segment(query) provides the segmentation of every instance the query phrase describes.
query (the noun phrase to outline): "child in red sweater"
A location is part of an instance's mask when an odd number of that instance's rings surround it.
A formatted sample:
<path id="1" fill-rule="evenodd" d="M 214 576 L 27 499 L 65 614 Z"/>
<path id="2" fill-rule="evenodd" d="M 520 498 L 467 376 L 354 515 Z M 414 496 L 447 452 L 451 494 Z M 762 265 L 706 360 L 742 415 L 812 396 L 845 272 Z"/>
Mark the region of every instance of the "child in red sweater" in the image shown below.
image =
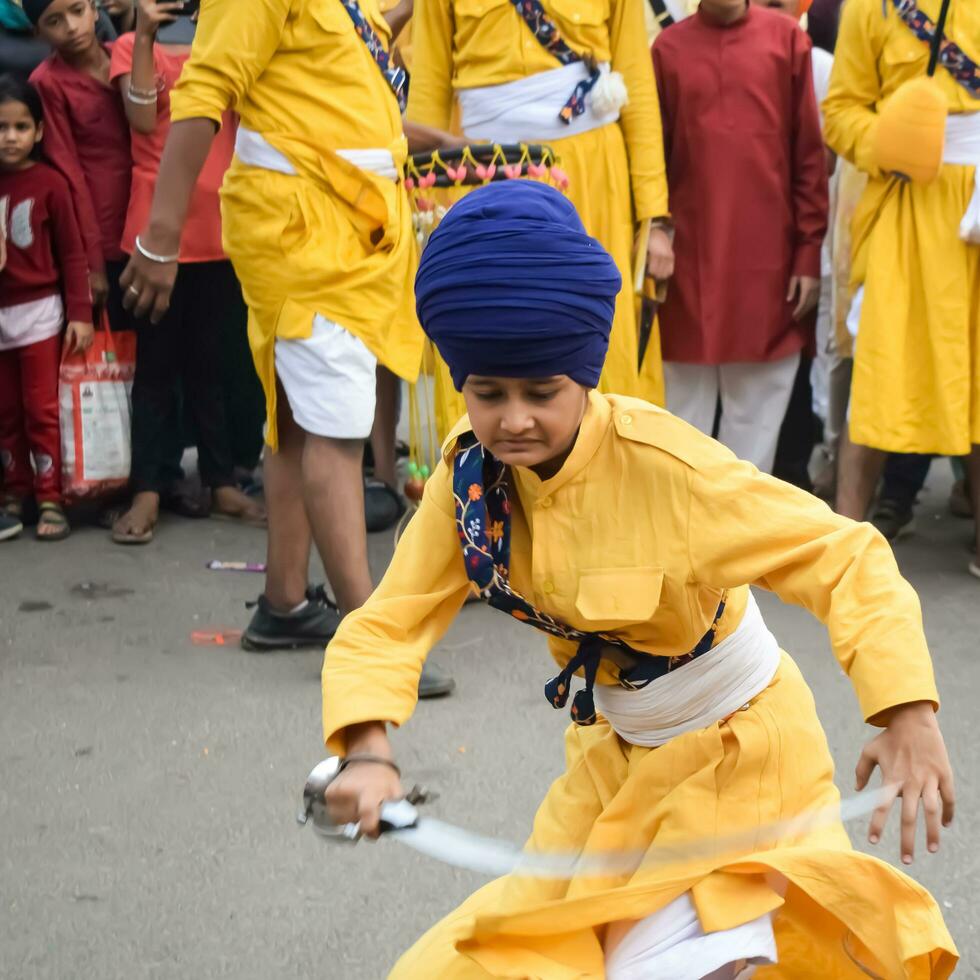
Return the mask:
<path id="1" fill-rule="evenodd" d="M 0 455 L 4 476 L 3 512 L 19 518 L 32 489 L 38 508 L 37 538 L 48 541 L 66 538 L 70 529 L 62 506 L 58 387 L 62 329 L 67 316 L 64 350 L 85 351 L 93 340 L 92 305 L 85 252 L 67 183 L 56 171 L 35 159 L 44 132 L 41 98 L 32 86 L 11 76 L 0 76 L 0 238 L 4 242 L 0 254 Z"/>

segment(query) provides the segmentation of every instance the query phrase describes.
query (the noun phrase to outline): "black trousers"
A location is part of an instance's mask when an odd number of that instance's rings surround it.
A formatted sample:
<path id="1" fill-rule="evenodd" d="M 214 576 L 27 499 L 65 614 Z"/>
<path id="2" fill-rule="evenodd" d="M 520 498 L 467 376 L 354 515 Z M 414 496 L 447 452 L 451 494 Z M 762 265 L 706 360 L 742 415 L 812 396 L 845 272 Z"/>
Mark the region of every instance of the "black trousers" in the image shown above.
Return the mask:
<path id="1" fill-rule="evenodd" d="M 198 463 L 202 485 L 214 488 L 233 485 L 233 468 L 222 379 L 222 321 L 230 305 L 240 301 L 240 288 L 229 261 L 180 264 L 169 310 L 158 325 L 146 319 L 137 320 L 137 359 L 132 401 L 132 463 L 131 480 L 133 492 L 163 492 L 168 488 L 174 440 L 180 438 L 178 386 L 194 427 L 198 452 Z"/>

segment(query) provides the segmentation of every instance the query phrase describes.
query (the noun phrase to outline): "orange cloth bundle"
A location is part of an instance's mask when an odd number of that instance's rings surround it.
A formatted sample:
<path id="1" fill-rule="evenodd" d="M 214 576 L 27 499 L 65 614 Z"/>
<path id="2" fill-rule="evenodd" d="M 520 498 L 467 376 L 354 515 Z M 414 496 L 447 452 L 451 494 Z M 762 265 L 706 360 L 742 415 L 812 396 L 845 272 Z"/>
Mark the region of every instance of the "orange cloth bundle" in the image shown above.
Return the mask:
<path id="1" fill-rule="evenodd" d="M 904 82 L 879 110 L 879 118 L 874 132 L 872 152 L 875 164 L 882 172 L 901 174 L 916 182 L 929 183 L 938 176 L 942 165 L 948 109 L 947 98 L 938 82 L 933 77 L 921 77 Z"/>

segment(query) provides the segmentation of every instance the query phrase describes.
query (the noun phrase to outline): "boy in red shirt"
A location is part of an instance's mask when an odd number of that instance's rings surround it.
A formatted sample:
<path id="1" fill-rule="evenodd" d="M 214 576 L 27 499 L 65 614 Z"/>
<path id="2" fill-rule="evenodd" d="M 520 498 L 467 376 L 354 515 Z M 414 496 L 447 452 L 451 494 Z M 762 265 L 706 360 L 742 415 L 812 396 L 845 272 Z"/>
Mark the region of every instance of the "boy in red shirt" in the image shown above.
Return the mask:
<path id="1" fill-rule="evenodd" d="M 55 170 L 35 160 L 36 149 L 43 135 L 43 111 L 39 96 L 31 85 L 9 76 L 0 76 L 0 227 L 5 246 L 0 281 L 0 460 L 3 466 L 5 493 L 1 506 L 6 514 L 19 519 L 32 488 L 39 512 L 37 534 L 40 540 L 60 540 L 70 533 L 61 502 L 61 461 L 58 394 L 59 365 L 62 348 L 61 333 L 67 311 L 66 349 L 85 350 L 93 343 L 92 307 L 86 259 L 67 184 Z"/>
<path id="2" fill-rule="evenodd" d="M 119 90 L 109 82 L 111 45 L 101 45 L 96 36 L 97 11 L 93 0 L 24 0 L 23 10 L 36 26 L 39 35 L 54 51 L 30 76 L 42 98 L 45 116 L 44 155 L 68 180 L 73 190 L 77 219 L 85 246 L 94 303 L 99 310 L 106 305 L 113 328 L 131 328 L 131 319 L 123 308 L 118 281 L 126 260 L 121 244 L 129 199 L 132 168 L 129 130 Z"/>
<path id="3" fill-rule="evenodd" d="M 821 246 L 827 226 L 828 193 L 825 155 L 811 72 L 811 44 L 804 32 L 781 13 L 749 4 L 747 0 L 703 0 L 695 14 L 663 31 L 654 44 L 653 57 L 661 109 L 669 190 L 675 229 L 675 270 L 666 299 L 659 312 L 668 410 L 711 435 L 720 398 L 719 440 L 763 471 L 771 471 L 779 435 L 803 349 L 810 343 L 819 288 Z"/>

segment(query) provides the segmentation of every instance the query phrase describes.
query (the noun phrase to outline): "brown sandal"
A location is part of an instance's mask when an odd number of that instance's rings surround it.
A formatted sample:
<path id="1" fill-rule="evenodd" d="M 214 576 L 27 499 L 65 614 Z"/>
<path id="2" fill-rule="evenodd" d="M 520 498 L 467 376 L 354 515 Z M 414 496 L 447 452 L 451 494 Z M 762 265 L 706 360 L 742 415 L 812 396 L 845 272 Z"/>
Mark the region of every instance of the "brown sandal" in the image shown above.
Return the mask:
<path id="1" fill-rule="evenodd" d="M 48 542 L 60 541 L 66 539 L 72 531 L 65 512 L 62 506 L 58 503 L 50 501 L 41 501 L 38 506 L 38 520 L 35 532 L 36 540 Z M 53 533 L 42 533 L 42 528 L 50 528 L 54 529 Z"/>

